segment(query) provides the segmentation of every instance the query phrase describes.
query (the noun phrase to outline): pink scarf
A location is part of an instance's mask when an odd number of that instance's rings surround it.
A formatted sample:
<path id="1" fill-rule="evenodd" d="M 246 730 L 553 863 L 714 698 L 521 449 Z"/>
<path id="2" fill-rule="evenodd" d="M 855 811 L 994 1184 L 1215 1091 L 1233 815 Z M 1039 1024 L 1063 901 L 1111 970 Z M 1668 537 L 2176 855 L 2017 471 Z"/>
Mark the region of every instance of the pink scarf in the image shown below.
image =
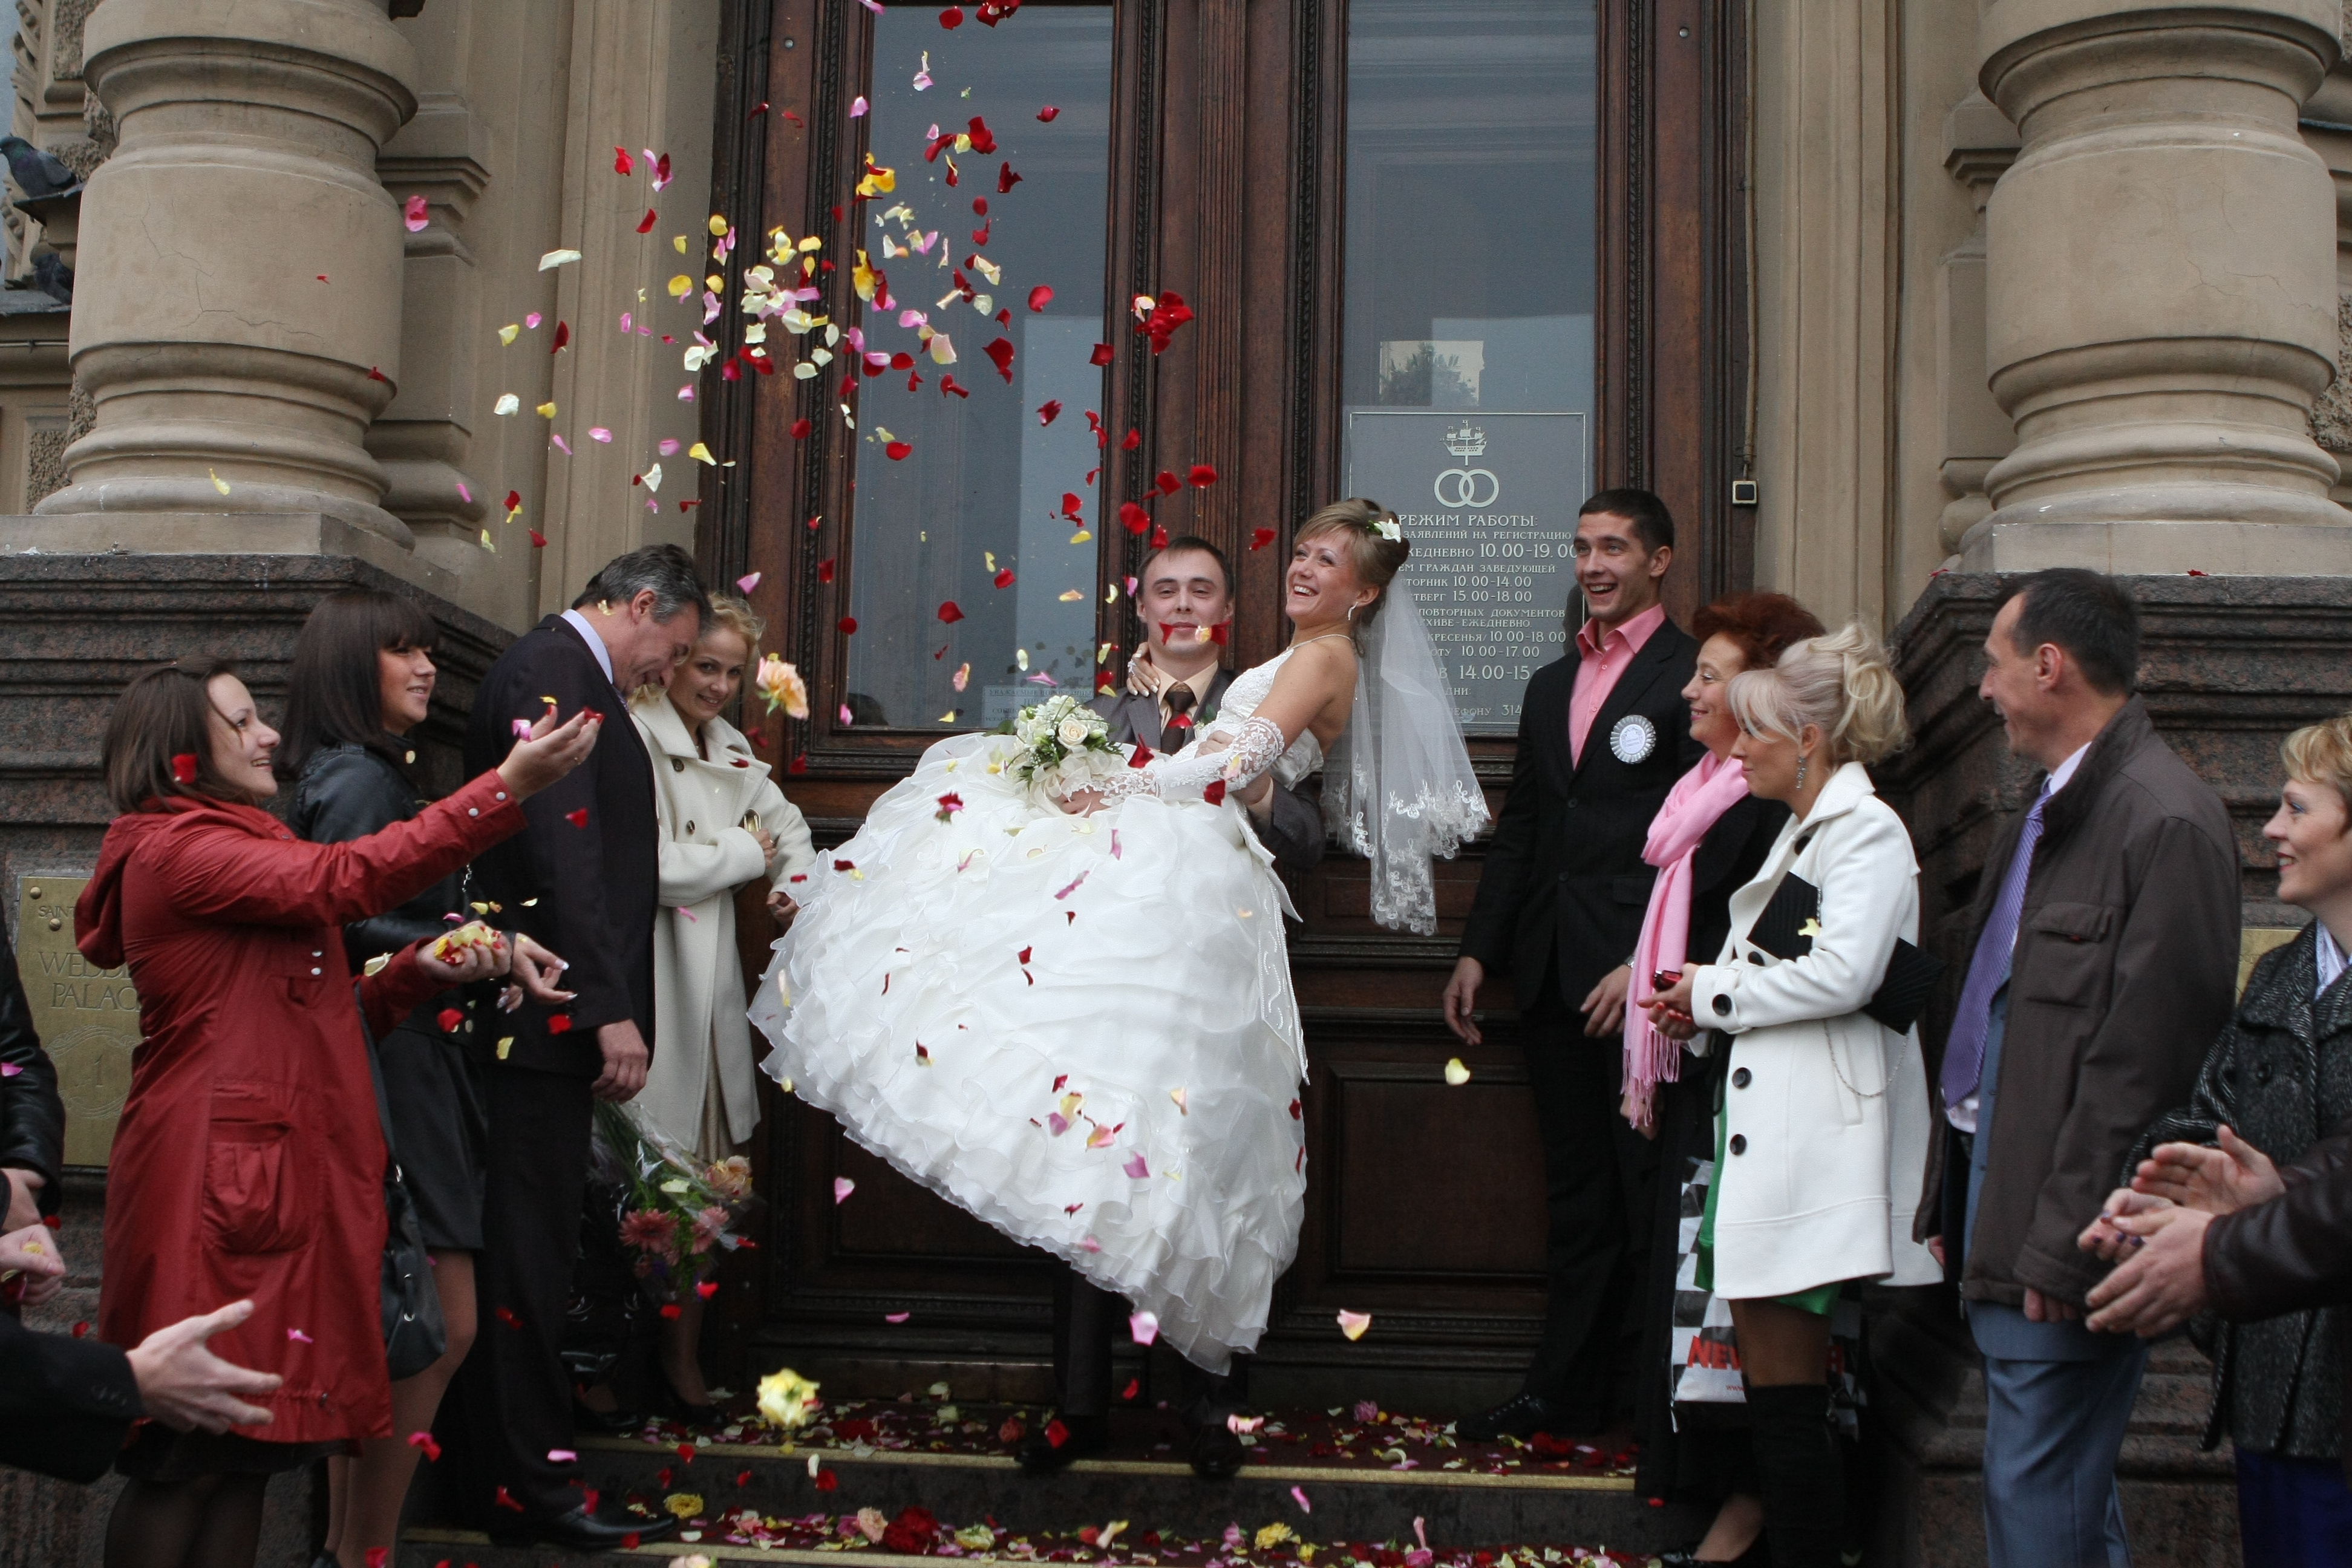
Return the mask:
<path id="1" fill-rule="evenodd" d="M 1647 908 L 1633 963 L 1624 1024 L 1624 1089 L 1639 1121 L 1648 1121 L 1656 1084 L 1679 1079 L 1681 1043 L 1658 1033 L 1633 1000 L 1653 993 L 1652 975 L 1662 970 L 1680 971 L 1685 963 L 1689 936 L 1694 853 L 1723 813 L 1749 793 L 1739 763 L 1710 753 L 1674 785 L 1650 827 L 1643 859 L 1660 869 Z"/>

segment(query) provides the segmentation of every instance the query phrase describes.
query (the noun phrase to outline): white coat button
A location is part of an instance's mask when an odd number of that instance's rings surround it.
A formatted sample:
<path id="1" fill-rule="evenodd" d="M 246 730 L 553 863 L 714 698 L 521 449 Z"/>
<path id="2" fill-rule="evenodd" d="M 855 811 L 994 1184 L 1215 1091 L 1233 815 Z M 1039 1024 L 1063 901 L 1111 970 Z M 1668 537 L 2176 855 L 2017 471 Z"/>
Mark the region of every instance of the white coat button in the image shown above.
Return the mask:
<path id="1" fill-rule="evenodd" d="M 497 792 L 494 795 L 494 799 L 499 802 L 504 802 L 508 797 L 504 792 Z"/>
<path id="2" fill-rule="evenodd" d="M 469 817 L 478 817 L 478 808 L 468 808 L 468 814 Z"/>
<path id="3" fill-rule="evenodd" d="M 322 971 L 320 967 L 313 966 L 310 971 L 311 975 L 318 976 L 321 974 Z"/>

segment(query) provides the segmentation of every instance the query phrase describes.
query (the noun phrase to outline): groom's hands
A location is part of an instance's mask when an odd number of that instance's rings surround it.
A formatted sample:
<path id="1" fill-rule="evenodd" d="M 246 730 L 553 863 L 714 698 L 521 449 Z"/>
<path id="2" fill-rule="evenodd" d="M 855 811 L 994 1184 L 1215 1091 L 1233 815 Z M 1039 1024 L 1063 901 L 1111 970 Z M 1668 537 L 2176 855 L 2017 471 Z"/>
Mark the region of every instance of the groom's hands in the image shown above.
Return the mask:
<path id="1" fill-rule="evenodd" d="M 1482 1044 L 1483 1037 L 1473 1016 L 1476 994 L 1485 977 L 1483 963 L 1467 955 L 1459 958 L 1444 994 L 1443 1004 L 1445 1021 L 1449 1029 L 1466 1044 L 1475 1046 Z"/>
<path id="2" fill-rule="evenodd" d="M 642 1090 L 646 1079 L 650 1053 L 633 1019 L 598 1026 L 596 1033 L 604 1067 L 592 1087 L 593 1097 L 615 1103 L 628 1101 Z"/>

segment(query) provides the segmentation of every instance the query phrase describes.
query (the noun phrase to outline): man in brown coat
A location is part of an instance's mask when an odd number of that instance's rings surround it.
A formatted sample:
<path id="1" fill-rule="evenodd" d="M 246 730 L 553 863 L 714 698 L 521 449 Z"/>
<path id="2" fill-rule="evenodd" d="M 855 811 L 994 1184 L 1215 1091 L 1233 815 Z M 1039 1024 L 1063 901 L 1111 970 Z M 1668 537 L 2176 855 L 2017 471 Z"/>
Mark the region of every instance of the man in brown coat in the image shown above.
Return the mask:
<path id="1" fill-rule="evenodd" d="M 2240 895 L 2236 841 L 2222 803 L 2156 734 L 2137 687 L 2137 609 L 2118 584 L 2095 572 L 2058 568 L 2024 579 L 2002 604 L 1988 637 L 1981 694 L 2001 712 L 2011 750 L 2041 766 L 2029 811 L 1996 838 L 1971 914 L 1971 958 L 1938 1074 L 1948 1128 L 1940 1197 L 1921 1205 L 1923 1226 L 1940 1214 L 1947 1271 L 1958 1284 L 1988 1384 L 1983 1493 L 1991 1568 L 2128 1563 L 2113 1472 L 2146 1359 L 2144 1342 L 2090 1332 L 2081 1322 L 2084 1300 L 2105 1269 L 2075 1245 L 2084 1215 L 2097 1213 L 2139 1131 L 2191 1089 L 2205 1049 L 2230 1016 L 2239 948 Z"/>

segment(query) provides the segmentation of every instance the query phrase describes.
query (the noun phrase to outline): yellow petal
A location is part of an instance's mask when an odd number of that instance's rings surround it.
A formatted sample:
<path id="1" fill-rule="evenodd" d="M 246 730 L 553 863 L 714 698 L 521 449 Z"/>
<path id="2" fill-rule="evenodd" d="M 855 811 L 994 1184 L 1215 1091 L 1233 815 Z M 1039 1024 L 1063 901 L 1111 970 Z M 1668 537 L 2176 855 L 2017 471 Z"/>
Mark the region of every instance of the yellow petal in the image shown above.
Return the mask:
<path id="1" fill-rule="evenodd" d="M 675 249 L 680 254 L 686 254 L 688 250 L 688 237 L 682 234 L 674 237 L 672 242 Z"/>
<path id="2" fill-rule="evenodd" d="M 502 345 L 511 345 L 519 335 L 520 324 L 510 323 L 499 329 L 498 334 Z"/>
<path id="3" fill-rule="evenodd" d="M 693 279 L 687 274 L 678 274 L 668 281 L 667 289 L 672 298 L 683 300 L 693 289 Z"/>
<path id="4" fill-rule="evenodd" d="M 215 470 L 208 468 L 208 474 L 212 484 L 219 494 L 226 496 L 231 493 L 231 485 L 220 478 Z"/>
<path id="5" fill-rule="evenodd" d="M 515 1041 L 513 1037 L 500 1038 L 497 1047 L 497 1058 L 500 1060 L 508 1059 L 511 1047 Z"/>
<path id="6" fill-rule="evenodd" d="M 1469 1082 L 1473 1074 L 1458 1057 L 1448 1059 L 1444 1069 L 1444 1081 L 1450 1086 L 1458 1087 Z"/>
<path id="7" fill-rule="evenodd" d="M 544 271 L 567 263 L 581 260 L 583 253 L 576 249 L 562 248 L 544 253 L 539 263 L 538 270 Z"/>
<path id="8" fill-rule="evenodd" d="M 697 440 L 688 449 L 688 455 L 691 458 L 706 464 L 715 465 L 716 460 L 704 443 Z"/>
<path id="9" fill-rule="evenodd" d="M 485 529 L 480 531 L 479 542 L 484 549 L 491 552 L 496 552 L 496 546 L 488 531 Z"/>
<path id="10" fill-rule="evenodd" d="M 1064 592 L 1058 597 L 1058 602 L 1068 603 L 1081 601 L 1085 596 L 1081 591 L 1074 589 Z"/>
<path id="11" fill-rule="evenodd" d="M 1344 1336 L 1350 1341 L 1360 1340 L 1370 1324 L 1371 1319 L 1370 1314 L 1340 1310 L 1337 1317 L 1338 1324 Z"/>
<path id="12" fill-rule="evenodd" d="M 1073 545 L 1081 544 L 1090 542 L 1093 537 L 1090 531 L 1082 528 L 1073 534 L 1069 542 Z M 1075 595 L 1071 597 L 1082 596 Z"/>
<path id="13" fill-rule="evenodd" d="M 730 226 L 722 215 L 713 214 L 708 223 L 709 232 L 715 237 L 722 237 L 728 233 Z"/>
<path id="14" fill-rule="evenodd" d="M 1189 1115 L 1186 1089 L 1181 1086 L 1169 1091 L 1170 1097 L 1179 1109 L 1181 1114 Z"/>
<path id="15" fill-rule="evenodd" d="M 536 411 L 541 417 L 552 420 L 558 410 L 558 405 L 552 400 L 537 405 Z"/>

